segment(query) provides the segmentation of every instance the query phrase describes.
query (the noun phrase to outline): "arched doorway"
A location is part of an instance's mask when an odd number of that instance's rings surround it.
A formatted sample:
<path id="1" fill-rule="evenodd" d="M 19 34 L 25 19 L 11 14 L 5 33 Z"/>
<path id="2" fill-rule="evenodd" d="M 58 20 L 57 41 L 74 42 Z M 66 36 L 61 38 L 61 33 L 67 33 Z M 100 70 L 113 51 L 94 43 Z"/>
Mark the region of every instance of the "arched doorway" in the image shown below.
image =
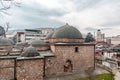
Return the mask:
<path id="1" fill-rule="evenodd" d="M 64 72 L 72 72 L 73 68 L 73 66 L 72 61 L 68 59 L 67 61 L 66 59 L 66 62 L 64 66 Z"/>

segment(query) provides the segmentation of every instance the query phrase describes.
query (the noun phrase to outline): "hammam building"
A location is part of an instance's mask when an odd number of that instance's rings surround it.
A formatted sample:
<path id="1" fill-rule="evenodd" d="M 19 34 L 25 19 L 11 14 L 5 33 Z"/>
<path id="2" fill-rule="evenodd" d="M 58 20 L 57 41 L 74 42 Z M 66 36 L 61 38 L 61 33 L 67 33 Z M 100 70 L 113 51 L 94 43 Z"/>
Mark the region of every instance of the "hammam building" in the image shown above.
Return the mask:
<path id="1" fill-rule="evenodd" d="M 52 76 L 56 76 L 64 75 L 64 74 L 87 70 L 90 67 L 95 67 L 94 60 L 94 44 L 89 43 L 85 43 L 81 33 L 79 30 L 74 27 L 67 24 L 61 27 L 60 27 L 50 34 L 47 37 L 45 41 L 37 40 L 32 41 L 31 44 L 26 44 L 22 45 L 22 49 L 15 46 L 13 46 L 11 41 L 5 38 L 1 38 L 0 41 L 0 80 L 48 80 L 46 79 Z"/>

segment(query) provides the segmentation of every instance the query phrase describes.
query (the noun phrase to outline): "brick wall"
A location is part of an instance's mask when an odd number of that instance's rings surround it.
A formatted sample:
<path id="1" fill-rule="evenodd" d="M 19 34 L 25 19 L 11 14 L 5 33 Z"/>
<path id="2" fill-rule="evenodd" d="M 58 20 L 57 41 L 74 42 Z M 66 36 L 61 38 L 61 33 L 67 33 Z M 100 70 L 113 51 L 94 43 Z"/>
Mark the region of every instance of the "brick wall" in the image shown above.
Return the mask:
<path id="1" fill-rule="evenodd" d="M 48 46 L 35 46 L 35 47 L 38 51 L 49 50 L 51 48 Z"/>
<path id="2" fill-rule="evenodd" d="M 62 38 L 58 39 L 57 38 L 55 39 L 54 37 L 53 39 L 49 39 L 50 44 L 51 43 L 60 42 L 84 42 L 84 39 L 70 39 L 64 38 L 60 39 Z"/>
<path id="3" fill-rule="evenodd" d="M 5 50 L 1 50 L 0 52 L 0 56 L 3 56 L 8 55 L 8 51 Z"/>
<path id="4" fill-rule="evenodd" d="M 10 55 L 17 56 L 15 55 L 19 55 L 23 52 L 21 51 L 12 51 L 8 54 Z"/>
<path id="5" fill-rule="evenodd" d="M 43 69 L 44 63 L 43 58 L 39 57 L 26 58 L 22 58 L 21 56 L 21 58 L 17 58 L 17 59 L 13 56 L 14 57 L 10 56 L 12 57 L 8 56 L 3 56 L 5 57 L 0 57 L 0 80 L 14 80 L 15 76 L 17 79 L 18 80 L 43 80 Z M 15 63 L 16 61 L 16 65 Z"/>
<path id="6" fill-rule="evenodd" d="M 19 59 L 21 60 L 17 60 L 17 80 L 43 80 L 43 68 L 44 62 L 43 64 L 43 59 Z"/>
<path id="7" fill-rule="evenodd" d="M 13 80 L 14 78 L 14 59 L 8 59 L 10 58 L 6 59 L 0 59 L 0 80 Z"/>
<path id="8" fill-rule="evenodd" d="M 86 45 L 88 46 L 55 46 L 55 50 L 54 54 L 55 52 L 55 57 L 47 58 L 46 61 L 46 75 L 55 74 L 64 73 L 64 66 L 66 62 L 67 59 L 68 61 L 68 59 L 72 61 L 73 67 L 73 71 L 80 71 L 85 70 L 89 67 L 94 67 L 94 46 L 90 46 Z M 78 47 L 78 52 L 75 52 L 75 47 Z"/>

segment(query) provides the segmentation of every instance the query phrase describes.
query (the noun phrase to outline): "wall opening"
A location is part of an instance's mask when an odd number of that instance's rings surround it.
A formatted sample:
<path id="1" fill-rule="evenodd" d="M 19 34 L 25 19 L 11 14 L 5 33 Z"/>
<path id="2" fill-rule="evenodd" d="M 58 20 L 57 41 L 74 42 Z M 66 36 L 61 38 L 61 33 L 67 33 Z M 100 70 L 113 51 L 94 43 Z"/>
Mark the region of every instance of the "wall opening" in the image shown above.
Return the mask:
<path id="1" fill-rule="evenodd" d="M 65 64 L 64 67 L 64 72 L 72 72 L 73 68 L 73 66 L 72 61 L 68 59 Z"/>
<path id="2" fill-rule="evenodd" d="M 77 47 L 75 47 L 75 52 L 78 52 L 79 50 L 79 48 Z"/>

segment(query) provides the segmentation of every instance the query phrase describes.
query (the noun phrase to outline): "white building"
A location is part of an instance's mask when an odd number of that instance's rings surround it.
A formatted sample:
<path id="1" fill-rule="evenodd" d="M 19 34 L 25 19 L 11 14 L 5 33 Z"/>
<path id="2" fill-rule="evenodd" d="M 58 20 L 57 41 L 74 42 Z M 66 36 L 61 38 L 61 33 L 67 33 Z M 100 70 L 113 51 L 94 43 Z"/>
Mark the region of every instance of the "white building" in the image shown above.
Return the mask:
<path id="1" fill-rule="evenodd" d="M 102 31 L 99 29 L 97 31 L 97 41 L 104 41 L 105 37 L 105 34 L 100 32 Z"/>
<path id="2" fill-rule="evenodd" d="M 17 43 L 18 42 L 26 43 L 25 42 L 31 43 L 32 40 L 38 40 L 39 39 L 44 40 L 47 36 L 49 33 L 53 32 L 54 29 L 52 28 L 41 28 L 37 29 L 26 29 L 22 31 L 16 31 L 10 34 L 5 35 L 9 38 L 15 39 L 13 40 Z"/>
<path id="3" fill-rule="evenodd" d="M 120 35 L 112 37 L 111 38 L 111 44 L 117 45 L 120 44 Z"/>
<path id="4" fill-rule="evenodd" d="M 48 34 L 54 31 L 54 29 L 52 28 L 40 28 L 38 29 L 25 29 L 25 42 L 31 43 L 32 40 L 38 40 L 39 39 L 44 40 L 47 36 Z"/>

